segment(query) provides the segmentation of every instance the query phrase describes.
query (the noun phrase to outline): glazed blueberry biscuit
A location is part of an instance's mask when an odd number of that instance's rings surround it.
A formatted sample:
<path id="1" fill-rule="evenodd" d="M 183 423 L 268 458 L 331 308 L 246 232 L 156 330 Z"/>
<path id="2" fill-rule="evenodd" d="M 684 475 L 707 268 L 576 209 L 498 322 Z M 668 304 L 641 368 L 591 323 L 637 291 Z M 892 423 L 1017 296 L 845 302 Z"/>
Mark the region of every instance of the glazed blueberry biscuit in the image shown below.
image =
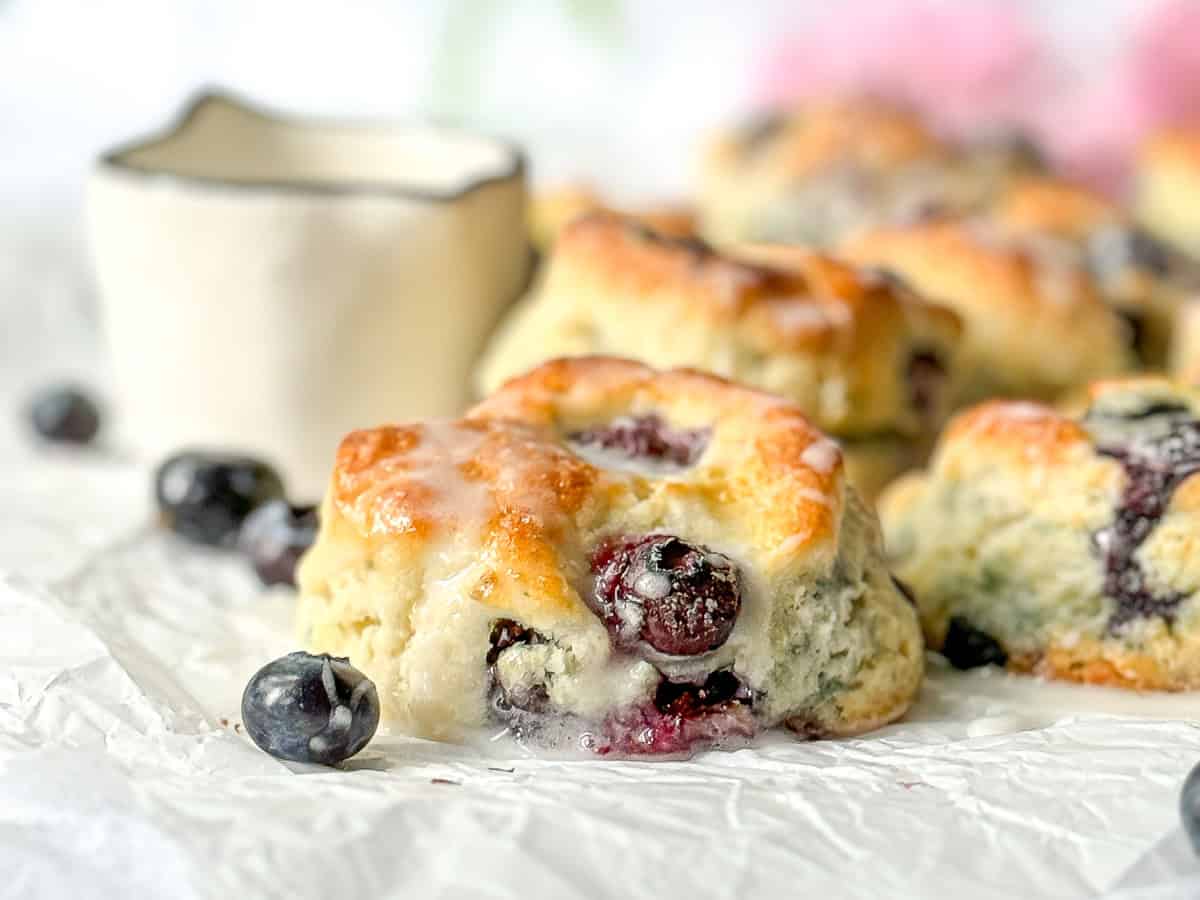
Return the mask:
<path id="1" fill-rule="evenodd" d="M 963 413 L 946 429 L 927 472 L 904 477 L 886 491 L 880 502 L 888 549 L 897 574 L 915 594 L 929 643 L 962 668 L 995 662 L 1048 677 L 1140 689 L 1200 689 L 1200 478 L 1200 392 L 1154 376 L 1093 384 L 1086 409 L 1078 418 L 1027 402 L 993 401 Z"/>
<path id="2" fill-rule="evenodd" d="M 716 136 L 704 155 L 699 201 L 701 234 L 719 244 L 739 242 L 799 243 L 825 247 L 862 227 L 906 215 L 927 204 L 950 151 L 912 111 L 877 100 L 852 98 L 810 103 L 795 110 L 766 115 L 742 127 Z"/>
<path id="3" fill-rule="evenodd" d="M 934 302 L 946 304 L 961 316 L 966 326 L 960 356 L 959 401 L 965 403 L 994 396 L 1054 399 L 1091 380 L 1125 372 L 1133 365 L 1134 357 L 1127 325 L 1101 298 L 1089 273 L 1068 253 L 1026 241 L 1014 241 L 1007 233 L 986 222 L 938 221 L 872 230 L 845 244 L 842 253 L 859 264 L 879 267 L 906 281 Z"/>
<path id="4" fill-rule="evenodd" d="M 790 250 L 767 265 L 717 253 L 699 240 L 667 238 L 630 219 L 596 214 L 572 224 L 557 243 L 541 281 L 501 326 L 481 363 L 479 383 L 483 393 L 551 357 L 611 353 L 657 366 L 688 366 L 707 370 L 781 395 L 798 404 L 819 426 L 844 443 L 854 485 L 867 494 L 912 462 L 913 452 L 944 418 L 959 328 L 956 316 L 871 273 L 862 272 L 828 257 Z"/>
<path id="5" fill-rule="evenodd" d="M 1140 222 L 1159 238 L 1196 258 L 1200 258 L 1200 128 L 1166 131 L 1147 142 L 1140 153 L 1135 181 L 1135 209 Z"/>
<path id="6" fill-rule="evenodd" d="M 1041 171 L 1041 157 L 1028 141 L 1014 134 L 984 136 L 958 145 L 940 139 L 912 110 L 880 100 L 860 97 L 825 100 L 760 118 L 743 127 L 717 136 L 709 146 L 703 163 L 699 207 L 701 234 L 716 243 L 796 243 L 812 246 L 831 246 L 868 227 L 922 219 L 934 213 L 961 213 L 982 207 L 1015 175 Z"/>
<path id="7" fill-rule="evenodd" d="M 813 428 L 793 404 L 710 376 L 687 371 L 657 372 L 634 362 L 599 357 L 552 362 L 506 385 L 459 422 L 392 426 L 353 433 L 342 444 L 321 516 L 321 534 L 300 568 L 299 624 L 312 649 L 348 657 L 377 683 L 386 717 L 406 733 L 453 739 L 495 722 L 538 744 L 586 746 L 599 753 L 675 753 L 744 741 L 762 730 L 783 724 L 805 737 L 859 733 L 895 719 L 910 706 L 921 680 L 923 647 L 916 615 L 884 567 L 875 519 L 845 482 L 839 448 Z"/>
<path id="8" fill-rule="evenodd" d="M 1081 186 L 1047 176 L 1015 179 L 999 196 L 989 212 L 989 221 L 1017 241 L 1024 241 L 1046 253 L 1068 253 L 1089 270 L 1103 299 L 1126 321 L 1139 361 L 1148 368 L 1162 369 L 1166 361 L 1176 309 L 1192 291 L 1196 278 L 1194 265 L 1132 221 L 1116 204 Z"/>

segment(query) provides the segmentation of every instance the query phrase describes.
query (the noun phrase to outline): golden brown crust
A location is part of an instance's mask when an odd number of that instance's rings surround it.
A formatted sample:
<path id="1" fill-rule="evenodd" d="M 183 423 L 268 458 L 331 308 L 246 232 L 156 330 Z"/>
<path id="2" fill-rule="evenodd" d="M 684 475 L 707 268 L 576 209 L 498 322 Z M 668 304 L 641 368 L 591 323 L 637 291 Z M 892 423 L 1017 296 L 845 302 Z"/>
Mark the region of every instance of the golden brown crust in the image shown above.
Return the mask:
<path id="1" fill-rule="evenodd" d="M 562 237 L 561 255 L 585 264 L 614 291 L 648 297 L 667 291 L 686 293 L 692 313 L 706 315 L 714 325 L 741 324 L 758 349 L 770 352 L 831 347 L 846 330 L 861 334 L 884 322 L 895 328 L 906 315 L 923 318 L 934 330 L 956 337 L 960 328 L 957 315 L 946 309 L 924 303 L 880 279 L 828 256 L 786 246 L 739 245 L 722 254 L 696 239 L 677 239 L 641 228 L 632 220 L 608 214 L 594 214 L 573 223 Z"/>
<path id="2" fill-rule="evenodd" d="M 599 194 L 587 187 L 575 183 L 539 191 L 534 194 L 529 209 L 530 232 L 535 247 L 543 251 L 548 250 L 560 233 L 575 220 L 592 213 L 606 213 L 614 215 L 627 215 L 664 234 L 684 237 L 695 233 L 695 220 L 692 212 L 684 207 L 656 206 L 627 210 L 623 213 L 606 203 Z"/>
<path id="3" fill-rule="evenodd" d="M 1010 659 L 1008 669 L 1023 674 L 1033 674 L 1043 678 L 1141 691 L 1182 691 L 1195 689 L 1197 685 L 1195 675 L 1181 678 L 1179 673 L 1165 668 L 1153 657 L 1140 653 L 1116 652 L 1102 641 L 1081 640 L 1069 646 L 1051 645 L 1043 654 Z"/>
<path id="4" fill-rule="evenodd" d="M 944 154 L 948 150 L 913 110 L 875 98 L 863 97 L 843 97 L 816 101 L 774 116 L 769 125 L 770 135 L 763 137 L 763 122 L 716 136 L 709 150 L 709 165 L 749 165 L 768 170 L 782 178 L 803 177 L 833 165 L 850 163 L 875 169 L 885 169 Z"/>
<path id="5" fill-rule="evenodd" d="M 953 419 L 942 434 L 942 445 L 955 445 L 961 441 L 986 444 L 989 451 L 1032 457 L 1045 461 L 1065 458 L 1081 444 L 1090 442 L 1089 435 L 1079 424 L 1051 407 L 1024 401 L 994 400 L 972 408 Z"/>
<path id="6" fill-rule="evenodd" d="M 961 315 L 966 324 L 963 353 L 964 379 L 969 379 L 963 399 L 969 401 L 997 394 L 1052 399 L 1075 385 L 1129 369 L 1133 361 L 1124 324 L 1100 297 L 1088 273 L 1073 260 L 1038 252 L 1036 247 L 1008 240 L 1002 232 L 980 223 L 942 221 L 877 229 L 849 241 L 842 250 L 852 261 L 891 269 L 936 302 L 945 303 Z"/>
<path id="7" fill-rule="evenodd" d="M 1139 161 L 1145 165 L 1156 165 L 1165 164 L 1194 169 L 1200 178 L 1200 128 L 1178 128 L 1164 131 L 1154 135 L 1145 142 L 1141 148 Z"/>
<path id="8" fill-rule="evenodd" d="M 1001 227 L 1016 233 L 1046 234 L 1074 241 L 1084 240 L 1095 230 L 1109 224 L 1120 222 L 1123 218 L 1119 208 L 1105 197 L 1082 186 L 1048 176 L 1030 176 L 1014 180 L 998 199 L 993 214 L 995 220 Z"/>

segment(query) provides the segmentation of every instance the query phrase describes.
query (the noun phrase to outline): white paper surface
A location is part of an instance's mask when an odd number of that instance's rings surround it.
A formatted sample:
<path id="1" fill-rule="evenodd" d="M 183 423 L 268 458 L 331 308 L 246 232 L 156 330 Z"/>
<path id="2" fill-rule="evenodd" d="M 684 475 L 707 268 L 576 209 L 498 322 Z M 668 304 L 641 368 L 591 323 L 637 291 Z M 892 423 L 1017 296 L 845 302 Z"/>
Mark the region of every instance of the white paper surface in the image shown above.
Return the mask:
<path id="1" fill-rule="evenodd" d="M 1184 775 L 1200 757 L 1200 696 L 1139 696 L 983 673 L 934 672 L 909 720 L 859 740 L 805 743 L 773 738 L 752 749 L 703 755 L 689 762 L 545 761 L 498 743 L 489 751 L 381 736 L 343 771 L 282 764 L 257 751 L 237 729 L 241 689 L 254 669 L 292 647 L 288 594 L 262 591 L 236 559 L 186 548 L 152 528 L 148 469 L 109 455 L 37 451 L 19 432 L 11 377 L 0 390 L 0 897 L 177 898 L 503 898 L 712 897 L 781 896 L 977 900 L 1039 897 L 1200 898 L 1200 868 L 1177 824 L 1178 791 Z"/>

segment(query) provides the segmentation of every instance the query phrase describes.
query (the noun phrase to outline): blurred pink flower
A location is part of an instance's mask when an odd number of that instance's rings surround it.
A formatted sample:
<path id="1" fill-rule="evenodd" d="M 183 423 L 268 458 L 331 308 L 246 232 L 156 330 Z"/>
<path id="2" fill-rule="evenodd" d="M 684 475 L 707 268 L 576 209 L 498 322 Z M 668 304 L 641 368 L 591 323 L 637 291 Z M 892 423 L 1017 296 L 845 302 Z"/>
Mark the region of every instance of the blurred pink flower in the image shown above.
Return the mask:
<path id="1" fill-rule="evenodd" d="M 990 126 L 1020 126 L 1030 131 L 1067 174 L 1109 191 L 1119 191 L 1138 143 L 1150 132 L 1166 125 L 1200 121 L 1200 0 L 1172 0 L 1150 5 L 1121 53 L 1097 77 L 1095 68 L 1067 68 L 1019 10 L 1002 3 L 945 4 L 929 0 L 853 0 L 811 27 L 781 40 L 768 52 L 755 99 L 759 105 L 776 105 L 831 92 L 868 92 L 912 104 L 952 134 Z"/>
<path id="2" fill-rule="evenodd" d="M 1200 3 L 1195 0 L 1173 0 L 1155 8 L 1133 39 L 1128 61 L 1128 76 L 1143 125 L 1158 126 L 1192 121 L 1200 123 Z"/>
<path id="3" fill-rule="evenodd" d="M 1068 114 L 1048 107 L 1041 113 L 1042 132 L 1055 149 L 1062 166 L 1070 174 L 1113 192 L 1121 191 L 1138 145 L 1147 135 L 1166 126 L 1191 122 L 1200 124 L 1200 3 L 1195 0 L 1171 0 L 1148 8 L 1148 14 L 1132 35 L 1123 53 L 1113 63 L 1106 76 L 1089 85 L 1083 85 L 1071 101 Z"/>
<path id="4" fill-rule="evenodd" d="M 757 99 L 764 105 L 774 105 L 833 91 L 864 91 L 914 104 L 949 129 L 959 130 L 1022 119 L 1050 76 L 1049 55 L 1023 15 L 1008 6 L 985 4 L 941 4 L 925 0 L 921 2 L 853 0 L 811 28 L 785 39 L 769 52 Z"/>

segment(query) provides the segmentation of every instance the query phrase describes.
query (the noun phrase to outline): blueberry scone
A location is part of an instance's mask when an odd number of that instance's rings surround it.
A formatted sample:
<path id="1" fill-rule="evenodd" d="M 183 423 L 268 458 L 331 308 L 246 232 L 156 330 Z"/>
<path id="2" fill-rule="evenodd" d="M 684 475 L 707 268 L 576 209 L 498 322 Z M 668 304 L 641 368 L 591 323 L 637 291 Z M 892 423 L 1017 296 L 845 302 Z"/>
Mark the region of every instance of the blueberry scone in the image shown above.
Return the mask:
<path id="1" fill-rule="evenodd" d="M 915 611 L 884 566 L 876 521 L 844 479 L 840 452 L 791 403 L 685 369 L 661 373 L 634 362 L 597 357 L 552 362 L 510 383 L 458 422 L 389 426 L 351 434 L 342 444 L 322 511 L 320 537 L 301 565 L 299 623 L 311 649 L 348 657 L 377 683 L 386 718 L 406 733 L 451 740 L 490 723 L 504 724 L 524 740 L 557 747 L 578 744 L 602 754 L 676 753 L 742 741 L 780 724 L 805 737 L 849 735 L 875 728 L 904 714 L 920 686 L 924 650 Z"/>
<path id="2" fill-rule="evenodd" d="M 868 496 L 898 471 L 906 469 L 944 417 L 953 373 L 959 326 L 957 317 L 883 278 L 824 256 L 790 249 L 767 263 L 717 252 L 699 240 L 666 237 L 631 219 L 601 214 L 573 222 L 558 241 L 539 284 L 512 312 L 492 341 L 481 364 L 479 382 L 483 394 L 549 358 L 601 353 L 618 355 L 661 367 L 686 366 L 707 370 L 785 396 L 843 444 L 853 484 Z"/>
<path id="3" fill-rule="evenodd" d="M 1200 128 L 1171 130 L 1155 136 L 1146 143 L 1139 155 L 1135 180 L 1134 202 L 1137 215 L 1142 224 L 1158 237 L 1182 251 L 1200 260 Z"/>
<path id="4" fill-rule="evenodd" d="M 870 98 L 840 98 L 806 104 L 798 109 L 762 116 L 746 125 L 717 135 L 705 150 L 699 196 L 701 234 L 715 242 L 776 242 L 826 246 L 865 225 L 888 220 L 924 205 L 949 150 L 911 110 Z"/>
<path id="5" fill-rule="evenodd" d="M 989 221 L 1016 241 L 1023 241 L 1047 255 L 1057 253 L 1071 256 L 1090 272 L 1103 299 L 1125 320 L 1140 364 L 1162 370 L 1168 355 L 1173 321 L 1181 302 L 1195 290 L 1195 265 L 1135 223 L 1121 207 L 1087 188 L 1056 178 L 1043 176 L 1015 179 L 999 195 L 989 211 Z"/>
<path id="6" fill-rule="evenodd" d="M 928 471 L 902 478 L 885 492 L 880 505 L 888 551 L 898 576 L 913 590 L 929 644 L 961 668 L 993 662 L 1054 678 L 1151 690 L 1200 690 L 1200 477 L 1200 393 L 1157 376 L 1094 383 L 1082 415 L 1071 417 L 1044 406 L 1018 401 L 993 401 L 964 412 L 946 429 Z"/>
<path id="7" fill-rule="evenodd" d="M 1122 373 L 1130 369 L 1135 360 L 1126 322 L 1103 301 L 1089 272 L 1070 255 L 1043 244 L 1013 239 L 1006 231 L 984 221 L 935 221 L 875 229 L 849 241 L 840 249 L 845 256 L 859 264 L 879 267 L 908 283 L 933 301 L 947 305 L 962 317 L 965 327 L 959 360 L 958 401 L 963 404 L 998 395 L 1052 400 L 1092 380 Z"/>
<path id="8" fill-rule="evenodd" d="M 939 138 L 915 112 L 902 106 L 872 98 L 850 97 L 811 102 L 794 109 L 763 116 L 744 126 L 717 135 L 708 145 L 703 162 L 698 206 L 701 234 L 717 243 L 798 243 L 810 246 L 830 246 L 867 227 L 921 218 L 932 211 L 962 211 L 977 208 L 1015 173 L 1039 170 L 1040 160 L 1026 141 L 989 138 L 956 145 Z"/>

